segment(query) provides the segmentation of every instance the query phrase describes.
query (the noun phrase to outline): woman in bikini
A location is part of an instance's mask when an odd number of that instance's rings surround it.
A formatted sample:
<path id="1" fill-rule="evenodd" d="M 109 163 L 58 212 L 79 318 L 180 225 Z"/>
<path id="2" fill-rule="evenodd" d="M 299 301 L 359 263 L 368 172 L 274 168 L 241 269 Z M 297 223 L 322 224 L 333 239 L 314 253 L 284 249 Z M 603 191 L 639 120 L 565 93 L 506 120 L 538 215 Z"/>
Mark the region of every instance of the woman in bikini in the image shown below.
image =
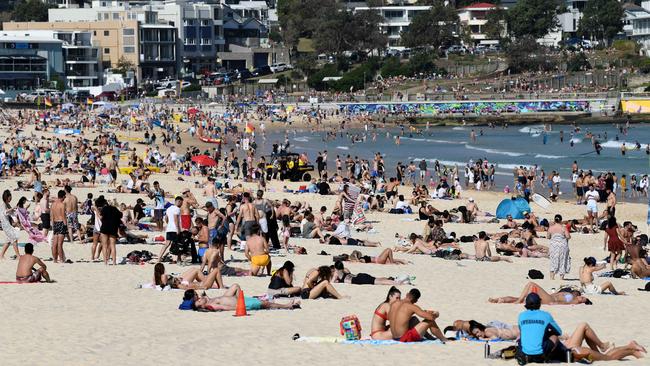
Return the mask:
<path id="1" fill-rule="evenodd" d="M 190 268 L 178 277 L 171 275 L 165 274 L 165 266 L 161 263 L 157 263 L 154 267 L 154 284 L 163 288 L 169 286 L 174 289 L 199 289 L 222 288 L 224 287 L 221 274 L 218 268 L 212 269 L 210 273 L 206 276 L 196 268 Z"/>
<path id="2" fill-rule="evenodd" d="M 392 334 L 387 324 L 389 311 L 392 304 L 397 300 L 401 300 L 401 292 L 394 286 L 389 289 L 385 302 L 382 303 L 375 309 L 371 323 L 371 330 L 370 337 L 375 340 L 392 340 L 393 338 Z"/>
<path id="3" fill-rule="evenodd" d="M 336 261 L 333 267 L 334 270 L 332 278 L 332 282 L 337 283 L 344 283 L 356 285 L 397 285 L 410 284 L 410 278 L 400 279 L 402 280 L 396 280 L 393 278 L 379 277 L 375 277 L 366 273 L 361 273 L 353 274 L 347 269 L 346 269 L 341 261 Z"/>
<path id="4" fill-rule="evenodd" d="M 624 295 L 624 292 L 618 292 L 610 281 L 606 281 L 601 285 L 596 285 L 594 282 L 594 278 L 593 273 L 601 270 L 605 268 L 606 264 L 597 265 L 596 259 L 593 257 L 584 258 L 585 265 L 580 268 L 580 279 L 582 292 L 589 295 L 596 294 L 600 294 L 607 291 L 615 295 Z"/>
<path id="5" fill-rule="evenodd" d="M 533 282 L 529 282 L 524 288 L 521 295 L 517 297 L 510 296 L 494 298 L 490 298 L 487 300 L 491 303 L 524 303 L 526 296 L 530 293 L 535 292 L 541 297 L 542 304 L 549 305 L 574 305 L 581 304 L 592 305 L 591 301 L 585 297 L 583 297 L 579 291 L 574 291 L 566 292 L 562 291 L 550 294 L 537 284 Z"/>
<path id="6" fill-rule="evenodd" d="M 350 262 L 370 263 L 381 264 L 400 264 L 398 265 L 408 264 L 408 262 L 404 260 L 396 259 L 393 256 L 393 252 L 390 248 L 386 248 L 377 256 L 364 256 L 361 252 L 356 250 L 351 252 L 349 259 Z"/>
<path id="7" fill-rule="evenodd" d="M 300 294 L 302 299 L 315 299 L 320 297 L 325 298 L 330 298 L 341 299 L 344 297 L 339 293 L 337 292 L 335 288 L 331 285 L 330 280 L 332 277 L 332 269 L 328 266 L 321 266 L 319 267 L 310 269 L 307 273 Z"/>
<path id="8" fill-rule="evenodd" d="M 425 254 L 430 255 L 434 254 L 437 248 L 433 242 L 427 243 L 420 237 L 416 233 L 411 233 L 409 237 L 410 246 L 402 247 L 397 247 L 393 248 L 394 251 L 403 252 L 410 254 Z"/>

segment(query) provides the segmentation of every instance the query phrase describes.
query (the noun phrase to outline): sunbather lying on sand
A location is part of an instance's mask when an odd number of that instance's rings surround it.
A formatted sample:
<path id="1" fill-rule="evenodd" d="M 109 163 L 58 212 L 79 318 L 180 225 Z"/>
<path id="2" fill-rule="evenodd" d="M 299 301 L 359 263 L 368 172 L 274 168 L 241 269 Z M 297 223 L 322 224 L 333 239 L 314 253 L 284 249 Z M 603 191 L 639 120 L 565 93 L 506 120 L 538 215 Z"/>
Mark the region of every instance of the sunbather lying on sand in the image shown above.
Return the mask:
<path id="1" fill-rule="evenodd" d="M 569 305 L 582 304 L 591 305 L 592 303 L 588 298 L 581 296 L 581 292 L 576 290 L 564 291 L 560 291 L 550 294 L 537 284 L 533 282 L 529 282 L 524 288 L 521 295 L 518 297 L 510 296 L 495 298 L 489 298 L 488 301 L 492 303 L 524 303 L 525 298 L 530 293 L 535 292 L 541 297 L 542 304 L 551 305 Z"/>
<path id="2" fill-rule="evenodd" d="M 200 295 L 193 289 L 186 290 L 179 309 L 183 310 L 194 310 L 201 309 L 211 311 L 232 311 L 236 310 L 238 297 L 241 290 L 238 284 L 233 284 L 223 295 L 211 298 L 204 294 Z M 287 304 L 282 304 L 268 301 L 260 300 L 254 297 L 244 297 L 246 307 L 246 311 L 268 309 L 295 309 L 300 308 L 300 301 L 296 299 Z"/>

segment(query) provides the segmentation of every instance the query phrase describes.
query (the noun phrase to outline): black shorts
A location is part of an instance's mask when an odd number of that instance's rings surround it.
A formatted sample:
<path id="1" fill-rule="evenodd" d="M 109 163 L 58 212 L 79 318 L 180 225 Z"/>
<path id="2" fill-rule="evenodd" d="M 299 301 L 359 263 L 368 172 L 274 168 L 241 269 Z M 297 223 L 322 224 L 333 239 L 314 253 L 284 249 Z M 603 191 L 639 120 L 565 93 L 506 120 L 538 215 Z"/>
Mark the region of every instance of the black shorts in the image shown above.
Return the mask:
<path id="1" fill-rule="evenodd" d="M 178 233 L 174 232 L 167 232 L 166 235 L 166 240 L 174 242 L 177 241 L 178 237 Z"/>
<path id="2" fill-rule="evenodd" d="M 390 191 L 386 192 L 386 195 L 387 199 L 391 199 L 391 197 L 395 197 L 397 194 L 397 192 L 393 191 Z"/>
<path id="3" fill-rule="evenodd" d="M 362 245 L 362 244 L 359 240 L 351 238 L 348 238 L 347 241 L 347 245 L 357 246 L 358 245 Z"/>
<path id="4" fill-rule="evenodd" d="M 576 187 L 576 194 L 578 197 L 582 197 L 584 194 L 584 187 Z"/>
<path id="5" fill-rule="evenodd" d="M 300 293 L 301 299 L 309 299 L 310 293 L 310 289 L 308 288 L 303 288 Z"/>
<path id="6" fill-rule="evenodd" d="M 114 181 L 117 177 L 117 171 L 115 169 L 111 169 L 110 172 L 111 177 L 112 175 L 112 177 Z"/>
<path id="7" fill-rule="evenodd" d="M 68 229 L 66 225 L 63 221 L 57 221 L 53 223 L 53 234 L 56 235 L 67 235 L 68 233 Z"/>
<path id="8" fill-rule="evenodd" d="M 376 280 L 375 277 L 365 273 L 358 273 L 356 276 L 352 277 L 351 282 L 352 284 L 357 285 L 374 285 Z"/>
<path id="9" fill-rule="evenodd" d="M 51 229 L 51 220 L 50 213 L 42 213 L 40 216 L 42 223 L 42 229 Z"/>

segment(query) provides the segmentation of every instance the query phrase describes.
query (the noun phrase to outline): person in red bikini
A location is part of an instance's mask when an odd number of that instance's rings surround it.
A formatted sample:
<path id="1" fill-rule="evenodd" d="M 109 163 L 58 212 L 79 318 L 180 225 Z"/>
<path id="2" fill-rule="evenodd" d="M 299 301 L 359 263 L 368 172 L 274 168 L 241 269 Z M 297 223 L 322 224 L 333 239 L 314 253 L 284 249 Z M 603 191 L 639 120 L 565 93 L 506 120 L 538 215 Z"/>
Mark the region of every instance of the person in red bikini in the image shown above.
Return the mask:
<path id="1" fill-rule="evenodd" d="M 392 303 L 401 299 L 401 291 L 394 286 L 392 286 L 388 293 L 385 301 L 383 302 L 375 309 L 372 320 L 370 337 L 374 340 L 389 340 L 393 339 L 391 331 L 387 325 L 388 317 Z"/>
<path id="2" fill-rule="evenodd" d="M 436 338 L 444 343 L 448 341 L 435 321 L 439 314 L 437 311 L 429 310 L 424 310 L 415 304 L 421 296 L 420 291 L 416 289 L 411 289 L 406 295 L 404 300 L 396 300 L 391 306 L 389 314 L 390 331 L 394 340 L 402 342 L 418 342 L 423 340 L 429 330 Z M 410 328 L 411 320 L 414 314 L 424 319 Z"/>

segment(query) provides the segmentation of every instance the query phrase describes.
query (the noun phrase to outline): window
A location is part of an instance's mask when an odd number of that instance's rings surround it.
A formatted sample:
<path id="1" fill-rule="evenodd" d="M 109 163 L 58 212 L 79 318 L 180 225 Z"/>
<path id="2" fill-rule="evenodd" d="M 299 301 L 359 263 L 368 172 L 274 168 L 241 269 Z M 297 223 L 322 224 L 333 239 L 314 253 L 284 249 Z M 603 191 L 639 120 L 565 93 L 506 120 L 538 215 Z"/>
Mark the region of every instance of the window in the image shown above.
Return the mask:
<path id="1" fill-rule="evenodd" d="M 210 26 L 209 20 L 201 20 L 201 26 Z"/>
<path id="2" fill-rule="evenodd" d="M 110 54 L 110 48 L 104 48 L 103 53 L 106 54 Z"/>
<path id="3" fill-rule="evenodd" d="M 106 37 L 110 35 L 110 31 L 106 30 L 104 30 L 103 35 Z"/>
<path id="4" fill-rule="evenodd" d="M 211 39 L 207 38 L 202 38 L 201 41 L 201 45 L 211 45 Z"/>
<path id="5" fill-rule="evenodd" d="M 123 29 L 123 35 L 126 36 L 133 36 L 134 34 L 134 29 L 130 28 L 127 28 Z"/>
<path id="6" fill-rule="evenodd" d="M 388 10 L 386 11 L 385 12 L 385 18 L 399 18 L 403 17 L 403 11 L 399 10 Z"/>
<path id="7" fill-rule="evenodd" d="M 103 18 L 104 20 L 108 20 L 109 18 L 109 13 L 103 13 Z"/>
<path id="8" fill-rule="evenodd" d="M 120 18 L 120 14 L 116 12 L 112 14 L 113 20 L 119 20 Z"/>
<path id="9" fill-rule="evenodd" d="M 193 19 L 185 19 L 184 21 L 184 25 L 187 26 L 194 26 L 195 24 L 195 20 Z"/>
<path id="10" fill-rule="evenodd" d="M 196 43 L 196 39 L 192 38 L 186 38 L 185 41 L 185 45 L 195 45 Z"/>
<path id="11" fill-rule="evenodd" d="M 123 48 L 124 52 L 125 53 L 134 53 L 135 51 L 135 47 L 125 47 Z"/>

